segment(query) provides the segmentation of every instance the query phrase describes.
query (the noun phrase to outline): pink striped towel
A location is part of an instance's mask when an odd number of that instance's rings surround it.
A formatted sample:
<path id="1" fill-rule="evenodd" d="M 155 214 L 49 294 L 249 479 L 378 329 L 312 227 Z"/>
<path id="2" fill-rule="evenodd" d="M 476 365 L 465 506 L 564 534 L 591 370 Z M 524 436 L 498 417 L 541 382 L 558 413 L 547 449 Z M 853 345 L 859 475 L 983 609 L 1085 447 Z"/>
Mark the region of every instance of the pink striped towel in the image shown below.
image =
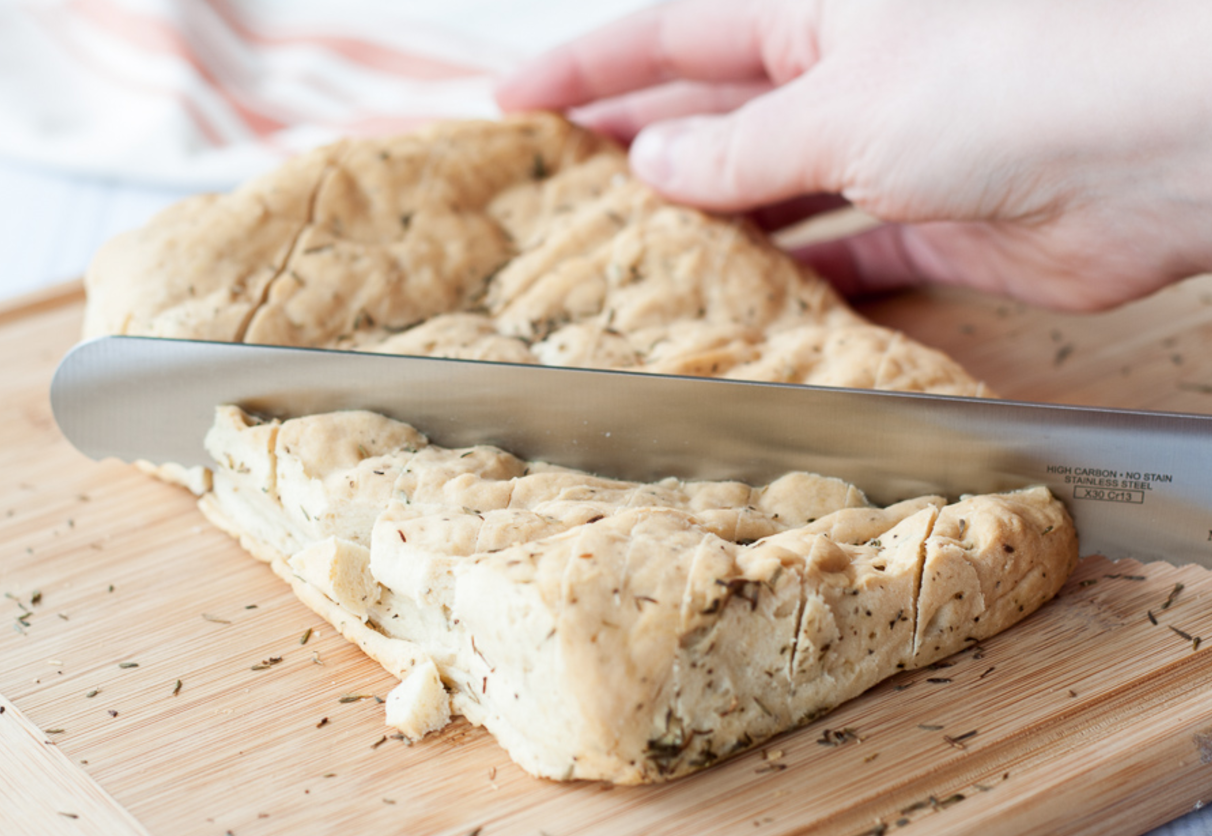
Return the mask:
<path id="1" fill-rule="evenodd" d="M 435 118 L 491 116 L 497 112 L 490 95 L 495 77 L 523 58 L 653 0 L 606 0 L 588 4 L 541 0 L 340 0 L 9 0 L 0 11 L 0 156 L 33 162 L 59 170 L 192 188 L 224 188 L 277 164 L 285 156 L 344 135 L 397 132 Z"/>

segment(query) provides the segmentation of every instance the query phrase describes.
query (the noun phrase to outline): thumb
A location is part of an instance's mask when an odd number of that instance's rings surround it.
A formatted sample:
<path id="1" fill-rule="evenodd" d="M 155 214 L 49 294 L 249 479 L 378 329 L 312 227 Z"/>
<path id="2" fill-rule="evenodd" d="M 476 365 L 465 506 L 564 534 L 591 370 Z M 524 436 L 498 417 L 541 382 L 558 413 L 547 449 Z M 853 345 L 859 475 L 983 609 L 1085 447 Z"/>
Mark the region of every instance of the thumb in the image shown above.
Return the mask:
<path id="1" fill-rule="evenodd" d="M 840 191 L 841 182 L 832 182 L 831 173 L 842 170 L 825 150 L 825 134 L 810 127 L 802 91 L 793 91 L 794 83 L 753 99 L 738 109 L 723 115 L 704 115 L 660 121 L 641 130 L 631 146 L 630 161 L 635 174 L 669 199 L 715 211 L 735 212 L 775 203 L 803 194 Z"/>

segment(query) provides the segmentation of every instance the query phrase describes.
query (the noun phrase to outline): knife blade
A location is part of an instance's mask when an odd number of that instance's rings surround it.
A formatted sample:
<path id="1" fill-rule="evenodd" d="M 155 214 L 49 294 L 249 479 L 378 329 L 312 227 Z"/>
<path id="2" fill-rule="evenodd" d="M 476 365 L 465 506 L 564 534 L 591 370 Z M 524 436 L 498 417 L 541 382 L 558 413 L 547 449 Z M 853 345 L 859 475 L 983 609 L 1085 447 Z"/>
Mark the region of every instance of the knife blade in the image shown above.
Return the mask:
<path id="1" fill-rule="evenodd" d="M 990 493 L 1043 484 L 1065 503 L 1077 524 L 1083 554 L 1198 564 L 1212 570 L 1212 416 L 1070 406 L 916 394 L 337 351 L 110 335 L 81 343 L 64 356 L 51 383 L 51 404 L 61 431 L 79 450 L 90 457 L 199 465 L 211 463 L 202 443 L 218 404 L 237 404 L 256 414 L 285 418 L 343 409 L 368 409 L 408 422 L 445 447 L 492 444 L 527 459 L 542 460 L 619 479 L 736 479 L 758 485 L 795 469 L 836 476 L 857 486 L 881 506 L 912 496 Z"/>

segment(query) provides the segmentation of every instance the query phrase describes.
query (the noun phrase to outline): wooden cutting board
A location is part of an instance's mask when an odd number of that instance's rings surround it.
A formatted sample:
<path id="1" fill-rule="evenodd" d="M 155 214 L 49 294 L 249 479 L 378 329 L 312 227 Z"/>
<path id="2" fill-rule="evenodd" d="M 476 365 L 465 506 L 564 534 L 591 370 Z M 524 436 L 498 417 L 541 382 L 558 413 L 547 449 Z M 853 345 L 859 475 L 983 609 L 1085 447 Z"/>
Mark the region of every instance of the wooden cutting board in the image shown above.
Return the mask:
<path id="1" fill-rule="evenodd" d="M 512 764 L 487 734 L 462 722 L 411 747 L 389 736 L 379 703 L 394 681 L 294 599 L 284 584 L 201 518 L 190 496 L 116 462 L 91 463 L 60 438 L 46 394 L 53 366 L 78 336 L 83 299 L 78 285 L 0 308 L 0 473 L 0 607 L 6 622 L 0 642 L 0 834 L 236 834 L 406 833 L 411 834 L 825 834 L 1138 834 L 1212 800 L 1212 572 L 1087 558 L 1057 600 L 1017 627 L 934 668 L 900 675 L 821 720 L 700 775 L 663 786 L 631 788 L 534 780 Z M 1212 280 L 1198 279 L 1111 314 L 1081 317 L 1050 314 L 971 294 L 938 291 L 897 297 L 867 306 L 864 313 L 951 353 L 1006 397 L 1201 412 L 1212 409 Z"/>

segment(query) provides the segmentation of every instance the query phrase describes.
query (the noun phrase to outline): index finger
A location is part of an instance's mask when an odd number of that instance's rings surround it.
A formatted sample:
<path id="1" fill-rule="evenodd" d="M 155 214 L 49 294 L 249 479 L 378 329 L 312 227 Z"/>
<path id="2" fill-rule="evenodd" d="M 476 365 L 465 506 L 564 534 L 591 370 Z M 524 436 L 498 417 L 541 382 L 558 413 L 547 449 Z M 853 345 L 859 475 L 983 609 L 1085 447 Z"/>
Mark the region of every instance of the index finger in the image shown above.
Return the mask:
<path id="1" fill-rule="evenodd" d="M 641 11 L 543 54 L 522 66 L 497 88 L 497 101 L 504 110 L 550 109 L 560 110 L 677 79 L 712 81 L 753 81 L 765 78 L 761 40 L 762 20 L 771 4 L 728 0 L 685 0 Z"/>

